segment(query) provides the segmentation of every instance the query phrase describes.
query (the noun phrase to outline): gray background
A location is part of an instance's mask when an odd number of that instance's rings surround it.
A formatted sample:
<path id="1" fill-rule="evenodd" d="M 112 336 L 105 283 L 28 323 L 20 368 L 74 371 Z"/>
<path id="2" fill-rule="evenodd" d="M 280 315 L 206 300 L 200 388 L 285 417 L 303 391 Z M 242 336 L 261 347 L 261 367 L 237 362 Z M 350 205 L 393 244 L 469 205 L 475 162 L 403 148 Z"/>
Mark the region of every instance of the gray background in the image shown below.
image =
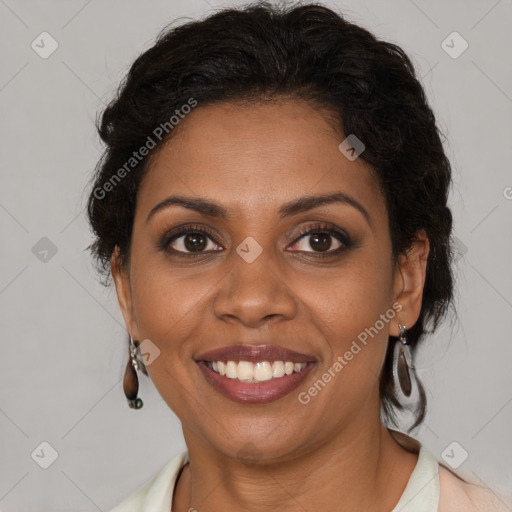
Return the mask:
<path id="1" fill-rule="evenodd" d="M 123 323 L 113 290 L 100 286 L 85 247 L 92 241 L 83 211 L 86 185 L 101 150 L 93 125 L 98 110 L 110 97 L 134 58 L 150 45 L 160 29 L 178 16 L 198 17 L 230 3 L 201 0 L 186 1 L 84 0 L 46 1 L 0 0 L 0 66 L 1 156 L 0 220 L 2 239 L 0 258 L 1 371 L 0 381 L 0 509 L 4 511 L 105 511 L 145 481 L 184 447 L 179 422 L 163 402 L 148 379 L 142 378 L 141 396 L 146 404 L 140 412 L 127 408 L 120 380 L 127 358 Z M 512 74 L 510 69 L 512 1 L 339 0 L 326 3 L 341 8 L 349 18 L 373 30 L 378 35 L 401 45 L 414 60 L 443 131 L 447 134 L 446 147 L 454 168 L 455 189 L 451 197 L 460 256 L 457 262 L 459 320 L 427 339 L 416 365 L 428 392 L 430 407 L 426 422 L 416 435 L 440 461 L 444 449 L 456 440 L 452 458 L 462 458 L 465 449 L 470 455 L 457 471 L 512 497 L 512 380 L 510 366 L 512 359 L 512 180 L 511 165 Z M 49 32 L 60 46 L 45 60 L 30 47 L 43 31 Z M 470 44 L 458 58 L 452 58 L 441 45 L 454 30 Z M 47 441 L 59 456 L 46 470 L 39 465 L 51 462 L 52 449 L 40 443 Z M 448 38 L 452 53 L 461 49 L 461 40 Z M 53 253 L 42 237 L 47 237 L 58 251 Z"/>

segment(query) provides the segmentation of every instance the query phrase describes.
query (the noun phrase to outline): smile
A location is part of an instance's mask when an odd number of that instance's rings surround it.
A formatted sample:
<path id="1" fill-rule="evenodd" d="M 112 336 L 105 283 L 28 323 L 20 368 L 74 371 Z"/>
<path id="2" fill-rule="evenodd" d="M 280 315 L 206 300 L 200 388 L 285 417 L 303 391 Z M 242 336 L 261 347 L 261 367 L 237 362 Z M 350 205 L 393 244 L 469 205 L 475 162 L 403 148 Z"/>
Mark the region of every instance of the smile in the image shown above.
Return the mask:
<path id="1" fill-rule="evenodd" d="M 249 345 L 232 345 L 232 346 L 214 350 L 201 355 L 196 362 L 207 381 L 215 390 L 230 400 L 241 403 L 268 403 L 288 395 L 302 383 L 306 376 L 317 363 L 314 357 L 272 345 L 253 346 Z"/>
<path id="2" fill-rule="evenodd" d="M 251 383 L 268 381 L 272 379 L 276 379 L 302 371 L 306 368 L 307 363 L 294 363 L 290 361 L 273 361 L 275 362 L 263 361 L 254 363 L 250 361 L 241 361 L 237 363 L 236 361 L 216 361 L 212 362 L 206 362 L 207 366 L 215 372 L 230 379 L 236 379 L 241 382 Z"/>

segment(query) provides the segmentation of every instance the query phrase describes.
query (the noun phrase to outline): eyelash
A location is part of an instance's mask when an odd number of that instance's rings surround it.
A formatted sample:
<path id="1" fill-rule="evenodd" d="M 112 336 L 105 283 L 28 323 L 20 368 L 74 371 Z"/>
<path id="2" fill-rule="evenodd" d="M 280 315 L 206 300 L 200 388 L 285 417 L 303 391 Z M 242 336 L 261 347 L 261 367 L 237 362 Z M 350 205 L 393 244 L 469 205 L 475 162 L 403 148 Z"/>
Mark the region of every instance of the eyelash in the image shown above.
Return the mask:
<path id="1" fill-rule="evenodd" d="M 296 243 L 302 238 L 308 235 L 319 234 L 328 234 L 335 238 L 342 244 L 339 248 L 325 252 L 307 251 L 307 254 L 313 254 L 314 257 L 323 258 L 330 257 L 338 254 L 352 247 L 354 243 L 347 233 L 340 229 L 334 228 L 327 224 L 320 224 L 311 225 L 300 230 L 298 235 L 292 244 Z M 172 254 L 188 258 L 193 258 L 200 257 L 211 252 L 187 252 L 177 251 L 168 247 L 171 243 L 185 235 L 192 234 L 203 234 L 212 240 L 215 244 L 220 245 L 213 232 L 204 226 L 188 225 L 189 226 L 180 227 L 178 231 L 165 234 L 158 245 L 158 248 L 163 251 L 172 252 Z M 216 253 L 221 251 L 212 251 Z"/>

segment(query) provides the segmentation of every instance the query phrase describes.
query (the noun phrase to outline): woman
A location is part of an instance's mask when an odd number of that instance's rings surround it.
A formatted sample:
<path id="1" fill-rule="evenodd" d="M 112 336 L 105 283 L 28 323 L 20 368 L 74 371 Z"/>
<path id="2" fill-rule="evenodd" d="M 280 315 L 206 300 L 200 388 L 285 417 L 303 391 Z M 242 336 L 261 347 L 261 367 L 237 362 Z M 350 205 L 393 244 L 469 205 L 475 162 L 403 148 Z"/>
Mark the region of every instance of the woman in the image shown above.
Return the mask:
<path id="1" fill-rule="evenodd" d="M 426 400 L 410 357 L 428 326 L 435 328 L 451 304 L 450 235 L 453 221 L 447 203 L 451 172 L 433 116 L 409 58 L 396 46 L 382 41 L 323 6 L 311 5 L 282 9 L 262 3 L 241 9 L 224 10 L 205 19 L 168 30 L 133 64 L 117 98 L 104 111 L 98 131 L 106 145 L 89 200 L 89 216 L 96 238 L 92 248 L 103 272 L 112 274 L 130 341 L 124 388 L 130 407 L 140 408 L 137 370 L 149 375 L 161 396 L 181 420 L 188 450 L 170 461 L 154 478 L 123 501 L 113 511 L 340 510 L 405 511 L 499 510 L 498 501 L 490 492 L 465 482 L 440 465 L 417 441 L 388 427 L 401 409 L 416 414 L 412 427 L 422 423 Z"/>

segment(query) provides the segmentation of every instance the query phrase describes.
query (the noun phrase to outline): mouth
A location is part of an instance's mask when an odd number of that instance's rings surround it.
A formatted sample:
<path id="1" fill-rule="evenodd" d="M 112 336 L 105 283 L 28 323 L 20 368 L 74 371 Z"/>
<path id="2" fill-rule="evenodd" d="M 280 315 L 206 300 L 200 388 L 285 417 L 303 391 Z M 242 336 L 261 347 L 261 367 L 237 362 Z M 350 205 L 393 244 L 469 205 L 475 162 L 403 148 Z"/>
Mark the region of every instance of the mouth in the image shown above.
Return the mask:
<path id="1" fill-rule="evenodd" d="M 252 346 L 248 345 L 234 345 L 203 354 L 196 359 L 197 364 L 208 382 L 214 389 L 233 401 L 241 403 L 265 403 L 274 401 L 290 393 L 299 386 L 309 372 L 317 363 L 314 357 L 277 346 L 269 345 Z"/>

